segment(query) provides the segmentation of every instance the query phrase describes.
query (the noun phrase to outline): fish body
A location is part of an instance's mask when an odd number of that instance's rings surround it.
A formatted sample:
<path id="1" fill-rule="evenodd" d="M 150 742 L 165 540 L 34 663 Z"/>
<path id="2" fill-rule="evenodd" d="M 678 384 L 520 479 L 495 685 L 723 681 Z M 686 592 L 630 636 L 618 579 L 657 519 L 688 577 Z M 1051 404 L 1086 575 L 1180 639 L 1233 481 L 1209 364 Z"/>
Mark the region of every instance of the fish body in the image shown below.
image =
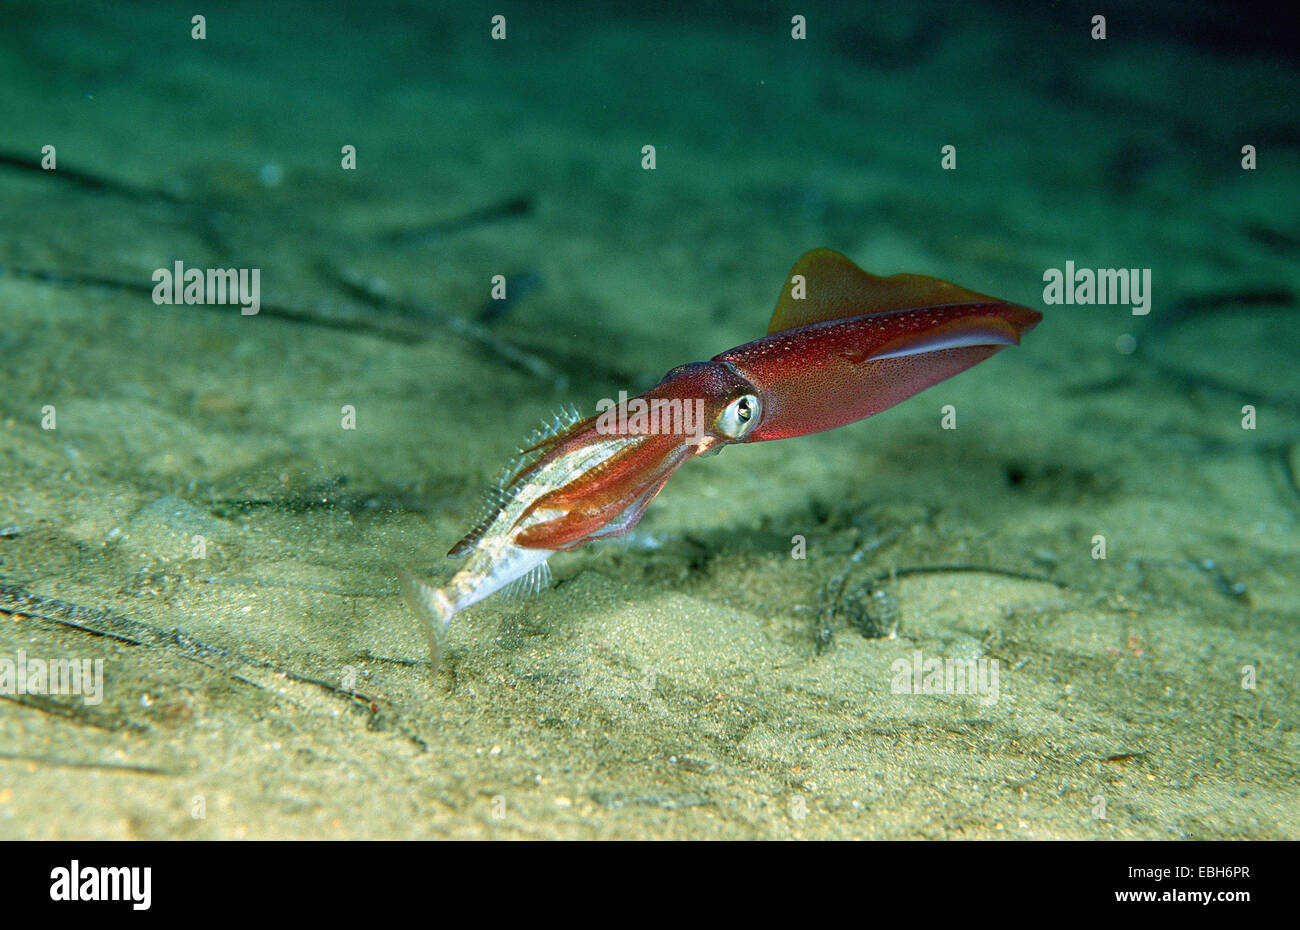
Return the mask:
<path id="1" fill-rule="evenodd" d="M 400 576 L 404 600 L 422 622 L 435 668 L 440 663 L 450 622 L 456 613 L 507 587 L 535 592 L 550 583 L 548 558 L 561 548 L 573 548 L 590 540 L 586 537 L 564 541 L 550 548 L 520 544 L 532 531 L 573 515 L 573 507 L 553 498 L 580 476 L 593 476 L 606 464 L 638 443 L 641 437 L 612 435 L 595 442 L 572 440 L 585 436 L 595 419 L 581 420 L 570 410 L 531 436 L 528 443 L 488 492 L 485 512 L 474 528 L 448 552 L 449 558 L 469 557 L 466 563 L 442 589 L 404 572 Z"/>

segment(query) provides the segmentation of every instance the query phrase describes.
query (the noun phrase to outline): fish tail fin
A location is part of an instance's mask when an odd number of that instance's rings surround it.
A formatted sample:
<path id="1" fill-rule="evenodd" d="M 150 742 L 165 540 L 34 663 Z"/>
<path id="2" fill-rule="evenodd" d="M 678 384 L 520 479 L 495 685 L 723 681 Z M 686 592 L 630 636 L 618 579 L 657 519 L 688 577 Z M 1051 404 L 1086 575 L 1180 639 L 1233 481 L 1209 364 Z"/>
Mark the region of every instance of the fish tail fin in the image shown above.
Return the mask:
<path id="1" fill-rule="evenodd" d="M 399 579 L 404 600 L 420 621 L 429 644 L 432 670 L 436 672 L 440 666 L 451 618 L 455 612 L 455 608 L 445 593 L 404 570 L 399 570 Z"/>

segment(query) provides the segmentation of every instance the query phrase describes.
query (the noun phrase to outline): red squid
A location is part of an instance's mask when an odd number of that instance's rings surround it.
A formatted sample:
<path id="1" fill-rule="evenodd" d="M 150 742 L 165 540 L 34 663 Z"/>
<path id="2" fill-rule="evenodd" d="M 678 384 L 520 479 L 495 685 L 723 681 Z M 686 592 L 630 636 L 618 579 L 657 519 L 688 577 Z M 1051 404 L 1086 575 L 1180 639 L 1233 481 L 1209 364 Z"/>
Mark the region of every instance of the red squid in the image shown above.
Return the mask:
<path id="1" fill-rule="evenodd" d="M 443 589 L 403 574 L 403 596 L 423 623 L 437 667 L 452 615 L 512 583 L 537 589 L 549 580 L 547 560 L 553 553 L 629 532 L 676 469 L 691 457 L 717 452 L 723 445 L 788 438 L 824 431 L 870 417 L 1014 344 L 1042 318 L 1037 310 L 983 295 L 935 278 L 905 273 L 882 278 L 863 271 L 842 254 L 820 248 L 804 254 L 793 266 L 764 336 L 711 358 L 670 370 L 656 386 L 640 396 L 606 404 L 599 415 L 580 420 L 574 413 L 535 434 L 493 487 L 483 518 L 447 554 L 470 559 Z"/>

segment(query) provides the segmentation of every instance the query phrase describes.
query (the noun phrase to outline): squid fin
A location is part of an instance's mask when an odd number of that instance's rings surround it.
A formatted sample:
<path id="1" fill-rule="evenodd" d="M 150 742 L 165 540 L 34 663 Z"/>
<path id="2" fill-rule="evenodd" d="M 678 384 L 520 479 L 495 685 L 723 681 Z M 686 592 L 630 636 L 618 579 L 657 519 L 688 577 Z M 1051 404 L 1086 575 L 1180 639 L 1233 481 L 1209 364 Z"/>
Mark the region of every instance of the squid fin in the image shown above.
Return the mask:
<path id="1" fill-rule="evenodd" d="M 844 255 L 829 249 L 819 248 L 807 252 L 797 260 L 791 270 L 769 322 L 768 334 L 822 322 L 913 308 L 958 304 L 1001 304 L 1005 302 L 932 277 L 912 274 L 900 274 L 882 277 L 865 272 Z M 802 297 L 796 297 L 798 285 L 794 280 L 795 275 L 802 276 Z"/>

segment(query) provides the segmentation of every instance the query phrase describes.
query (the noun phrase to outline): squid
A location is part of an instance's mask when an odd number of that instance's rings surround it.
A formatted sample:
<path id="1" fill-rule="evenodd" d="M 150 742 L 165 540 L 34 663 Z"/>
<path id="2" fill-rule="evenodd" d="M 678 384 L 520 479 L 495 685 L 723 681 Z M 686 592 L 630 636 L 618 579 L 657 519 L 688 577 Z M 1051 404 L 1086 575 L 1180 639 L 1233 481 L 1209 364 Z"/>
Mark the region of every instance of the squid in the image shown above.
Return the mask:
<path id="1" fill-rule="evenodd" d="M 490 489 L 482 516 L 447 555 L 469 559 L 443 588 L 402 571 L 402 596 L 425 630 L 435 670 L 441 661 L 452 616 L 508 586 L 537 590 L 549 582 L 548 558 L 557 553 L 630 532 L 673 473 L 690 458 L 718 453 L 726 445 L 791 438 L 826 431 L 869 417 L 1014 345 L 1042 319 L 1039 311 L 978 293 L 933 277 L 909 274 L 881 277 L 865 272 L 843 255 L 823 247 L 804 254 L 793 266 L 770 319 L 766 335 L 711 358 L 674 367 L 652 389 L 637 397 L 604 402 L 600 415 L 582 418 L 572 411 L 532 435 Z"/>

